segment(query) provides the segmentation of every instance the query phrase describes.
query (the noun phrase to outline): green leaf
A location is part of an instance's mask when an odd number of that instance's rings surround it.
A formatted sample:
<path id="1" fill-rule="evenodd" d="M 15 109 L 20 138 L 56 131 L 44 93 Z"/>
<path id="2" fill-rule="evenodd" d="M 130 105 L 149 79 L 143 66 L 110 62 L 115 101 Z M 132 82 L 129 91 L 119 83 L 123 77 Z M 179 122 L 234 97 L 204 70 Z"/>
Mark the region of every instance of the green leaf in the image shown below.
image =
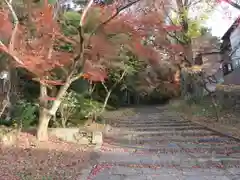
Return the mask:
<path id="1" fill-rule="evenodd" d="M 57 0 L 48 0 L 48 3 L 52 5 L 56 3 Z M 44 0 L 41 0 L 40 3 L 42 6 L 44 4 Z"/>
<path id="2" fill-rule="evenodd" d="M 78 33 L 77 26 L 78 28 L 81 16 L 78 12 L 72 11 L 68 11 L 63 14 L 62 25 L 62 29 L 64 34 L 68 36 L 75 35 L 79 34 Z"/>
<path id="3" fill-rule="evenodd" d="M 51 4 L 55 4 L 56 2 L 56 0 L 48 0 L 48 3 Z"/>
<path id="4" fill-rule="evenodd" d="M 89 85 L 88 81 L 87 81 L 83 79 L 79 79 L 75 81 L 74 81 L 71 86 L 70 88 L 74 91 L 81 94 L 86 93 L 88 91 Z"/>

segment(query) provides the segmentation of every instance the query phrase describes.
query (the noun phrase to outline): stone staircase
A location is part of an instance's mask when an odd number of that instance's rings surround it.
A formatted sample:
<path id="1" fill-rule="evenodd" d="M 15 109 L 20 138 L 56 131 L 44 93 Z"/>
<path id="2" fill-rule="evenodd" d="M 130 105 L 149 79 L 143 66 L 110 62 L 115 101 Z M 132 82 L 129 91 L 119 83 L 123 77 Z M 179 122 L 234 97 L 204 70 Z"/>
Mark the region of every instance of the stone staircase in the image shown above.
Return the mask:
<path id="1" fill-rule="evenodd" d="M 195 124 L 190 121 L 184 120 L 175 113 L 163 109 L 159 109 L 154 112 L 151 108 L 150 113 L 145 112 L 121 118 L 110 123 L 112 127 L 111 132 L 107 133 L 104 138 L 104 143 L 100 150 L 101 156 L 96 166 L 102 167 L 101 171 L 88 177 L 94 180 L 122 179 L 127 180 L 155 179 L 161 180 L 167 179 L 182 180 L 199 179 L 210 180 L 214 179 L 218 180 L 222 179 L 227 180 L 240 179 L 240 142 L 215 132 L 209 130 L 199 125 Z M 97 169 L 94 167 L 93 171 Z"/>

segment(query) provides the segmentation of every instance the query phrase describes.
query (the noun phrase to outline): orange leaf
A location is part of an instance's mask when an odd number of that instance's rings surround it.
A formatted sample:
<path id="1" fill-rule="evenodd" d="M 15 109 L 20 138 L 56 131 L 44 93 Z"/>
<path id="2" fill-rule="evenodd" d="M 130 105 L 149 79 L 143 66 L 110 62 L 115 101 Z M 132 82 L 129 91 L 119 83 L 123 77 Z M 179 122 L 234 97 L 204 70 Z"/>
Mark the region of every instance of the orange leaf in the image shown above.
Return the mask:
<path id="1" fill-rule="evenodd" d="M 4 11 L 0 12 L 0 34 L 2 38 L 8 38 L 10 37 L 12 32 L 13 26 L 10 20 L 9 21 L 8 13 L 7 11 Z"/>
<path id="2" fill-rule="evenodd" d="M 43 19 L 44 23 L 52 25 L 53 21 L 53 15 L 52 17 L 53 13 L 53 9 L 52 4 L 51 6 L 48 2 L 48 0 L 45 0 L 44 3 L 43 15 Z"/>
<path id="3" fill-rule="evenodd" d="M 182 30 L 182 26 L 170 25 L 165 25 L 163 28 L 168 31 L 181 31 Z"/>
<path id="4" fill-rule="evenodd" d="M 53 85 L 62 85 L 65 84 L 61 81 L 57 80 L 41 80 L 41 84 L 42 83 Z"/>
<path id="5" fill-rule="evenodd" d="M 83 77 L 85 79 L 89 79 L 90 78 L 90 74 L 86 73 L 85 73 L 82 75 L 80 76 Z"/>
<path id="6" fill-rule="evenodd" d="M 106 73 L 103 72 L 98 70 L 91 70 L 91 72 L 88 72 L 89 76 L 88 80 L 92 81 L 93 82 L 101 82 L 105 81 L 105 80 L 107 77 Z"/>

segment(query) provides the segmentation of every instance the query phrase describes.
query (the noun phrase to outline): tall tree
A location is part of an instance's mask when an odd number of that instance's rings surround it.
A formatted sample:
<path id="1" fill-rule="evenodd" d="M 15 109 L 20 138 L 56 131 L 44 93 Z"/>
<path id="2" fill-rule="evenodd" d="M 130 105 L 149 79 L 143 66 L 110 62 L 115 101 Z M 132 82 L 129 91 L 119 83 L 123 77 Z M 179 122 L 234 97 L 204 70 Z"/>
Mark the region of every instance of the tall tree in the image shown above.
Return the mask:
<path id="1" fill-rule="evenodd" d="M 180 44 L 183 49 L 184 55 L 187 60 L 191 63 L 192 63 L 193 58 L 192 45 L 191 38 L 192 38 L 202 34 L 201 33 L 197 33 L 201 30 L 201 26 L 198 26 L 205 20 L 206 20 L 208 14 L 211 10 L 211 6 L 209 5 L 213 3 L 213 1 L 197 0 L 183 0 L 185 1 L 179 0 L 175 0 L 170 3 L 166 4 L 161 4 L 164 8 L 165 13 L 168 18 L 167 21 L 168 25 L 165 27 L 168 28 L 170 32 L 168 33 L 169 37 L 173 40 L 173 43 Z"/>
<path id="2" fill-rule="evenodd" d="M 55 116 L 57 110 L 64 96 L 72 83 L 80 78 L 87 78 L 93 81 L 103 81 L 108 77 L 102 61 L 111 61 L 113 57 L 118 56 L 118 50 L 123 46 L 127 47 L 138 56 L 147 60 L 151 65 L 158 64 L 161 59 L 161 55 L 160 50 L 170 54 L 172 50 L 168 50 L 169 42 L 166 38 L 163 26 L 164 19 L 161 12 L 145 8 L 142 8 L 138 11 L 134 8 L 135 13 L 130 13 L 126 10 L 141 0 L 124 1 L 126 0 L 119 0 L 109 4 L 99 3 L 93 0 L 90 0 L 81 15 L 77 29 L 77 35 L 68 36 L 62 33 L 61 27 L 57 14 L 58 6 L 49 4 L 47 0 L 42 1 L 42 6 L 34 6 L 31 4 L 27 4 L 28 10 L 28 18 L 24 21 L 20 22 L 18 17 L 13 7 L 12 2 L 4 0 L 8 8 L 1 9 L 0 27 L 0 31 L 4 32 L 5 38 L 9 38 L 9 43 L 0 41 L 0 50 L 13 59 L 12 65 L 23 67 L 33 74 L 35 80 L 40 83 L 40 88 L 39 103 L 40 107 L 39 112 L 39 124 L 37 132 L 37 136 L 39 140 L 47 140 L 48 136 L 47 131 L 49 122 L 52 116 Z M 122 34 L 129 35 L 125 38 L 119 39 L 119 43 L 113 43 L 108 37 L 114 34 Z M 49 97 L 49 89 L 55 86 L 59 87 L 55 97 Z M 96 23 L 91 23 L 91 13 L 99 13 Z M 56 76 L 55 69 L 63 70 L 60 76 Z M 14 24 L 10 21 L 14 18 Z"/>

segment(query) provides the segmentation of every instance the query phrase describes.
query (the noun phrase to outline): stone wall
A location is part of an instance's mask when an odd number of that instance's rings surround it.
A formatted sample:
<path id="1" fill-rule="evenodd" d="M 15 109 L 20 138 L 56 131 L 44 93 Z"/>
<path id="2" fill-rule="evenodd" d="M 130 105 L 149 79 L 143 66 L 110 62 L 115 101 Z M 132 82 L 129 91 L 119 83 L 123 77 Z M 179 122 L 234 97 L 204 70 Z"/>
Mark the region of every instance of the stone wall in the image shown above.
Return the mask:
<path id="1" fill-rule="evenodd" d="M 181 95 L 183 99 L 187 100 L 191 100 L 196 102 L 200 100 L 204 95 L 204 89 L 201 84 L 202 84 L 201 80 L 202 78 L 202 74 L 200 70 L 198 69 L 194 69 L 193 67 L 191 68 L 186 68 L 182 69 L 181 74 Z"/>
<path id="2" fill-rule="evenodd" d="M 240 86 L 238 85 L 218 85 L 216 89 L 216 91 L 215 93 L 219 106 L 220 104 L 222 108 L 232 110 L 235 112 L 240 112 Z"/>

